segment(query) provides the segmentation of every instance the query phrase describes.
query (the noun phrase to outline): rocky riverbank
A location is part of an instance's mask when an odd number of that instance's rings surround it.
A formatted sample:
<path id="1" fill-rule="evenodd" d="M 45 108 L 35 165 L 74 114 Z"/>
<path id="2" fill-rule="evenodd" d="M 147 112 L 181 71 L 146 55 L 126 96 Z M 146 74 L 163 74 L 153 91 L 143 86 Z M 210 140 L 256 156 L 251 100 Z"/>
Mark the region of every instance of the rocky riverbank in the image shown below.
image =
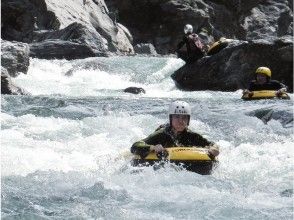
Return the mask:
<path id="1" fill-rule="evenodd" d="M 228 47 L 213 55 L 204 57 L 191 65 L 186 65 L 174 73 L 172 77 L 179 88 L 187 90 L 215 90 L 230 91 L 243 88 L 253 76 L 254 70 L 259 66 L 269 66 L 273 72 L 273 78 L 285 82 L 293 92 L 293 1 L 283 0 L 278 1 L 270 0 L 247 1 L 243 0 L 218 1 L 208 0 L 181 1 L 175 0 L 144 0 L 140 1 L 130 0 L 65 0 L 61 1 L 51 0 L 3 0 L 1 6 L 2 19 L 1 24 L 1 48 L 2 52 L 1 61 L 1 74 L 4 78 L 15 77 L 21 73 L 26 74 L 28 69 L 30 56 L 42 59 L 80 59 L 88 57 L 120 55 L 133 55 L 137 53 L 143 53 L 153 55 L 161 55 L 174 54 L 176 45 L 182 37 L 183 27 L 186 23 L 191 23 L 198 34 L 204 39 L 206 44 L 211 44 L 223 36 L 234 40 Z M 6 85 L 1 83 L 2 87 Z"/>

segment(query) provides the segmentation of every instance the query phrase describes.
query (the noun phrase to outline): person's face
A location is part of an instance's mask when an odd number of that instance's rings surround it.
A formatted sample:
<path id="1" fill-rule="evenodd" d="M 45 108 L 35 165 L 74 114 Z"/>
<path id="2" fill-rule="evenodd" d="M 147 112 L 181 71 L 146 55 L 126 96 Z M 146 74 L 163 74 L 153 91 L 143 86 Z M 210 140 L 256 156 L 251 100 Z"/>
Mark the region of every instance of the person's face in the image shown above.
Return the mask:
<path id="1" fill-rule="evenodd" d="M 263 84 L 267 82 L 267 79 L 265 75 L 261 74 L 257 74 L 257 78 L 256 78 L 258 83 L 261 84 Z"/>
<path id="2" fill-rule="evenodd" d="M 172 115 L 171 117 L 171 121 L 173 129 L 177 132 L 181 132 L 186 128 L 187 128 L 189 120 L 189 116 L 187 115 Z"/>

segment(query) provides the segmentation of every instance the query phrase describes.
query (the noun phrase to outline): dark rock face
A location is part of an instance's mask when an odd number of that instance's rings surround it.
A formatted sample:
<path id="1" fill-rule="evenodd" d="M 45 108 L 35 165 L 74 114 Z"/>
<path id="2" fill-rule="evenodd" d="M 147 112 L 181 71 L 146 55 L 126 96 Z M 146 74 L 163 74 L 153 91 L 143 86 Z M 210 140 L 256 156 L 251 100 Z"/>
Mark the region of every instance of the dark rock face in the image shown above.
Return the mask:
<path id="1" fill-rule="evenodd" d="M 259 39 L 263 38 L 264 39 L 276 38 L 280 36 L 289 35 L 293 35 L 293 29 L 291 32 L 291 21 L 293 21 L 293 13 L 292 8 L 289 7 L 289 2 L 286 0 L 280 0 L 278 1 L 274 0 L 267 0 L 260 3 L 256 5 L 252 8 L 247 16 L 243 15 L 243 19 L 241 24 L 243 27 L 246 34 L 245 36 L 247 40 Z"/>
<path id="2" fill-rule="evenodd" d="M 135 45 L 134 49 L 135 53 L 140 54 L 146 54 L 153 55 L 157 55 L 157 53 L 153 45 L 151 44 L 138 44 L 136 45 Z"/>
<path id="3" fill-rule="evenodd" d="M 3 40 L 1 40 L 1 53 L 2 51 L 1 58 L 1 66 L 7 69 L 7 74 L 8 74 L 13 77 L 19 76 L 20 72 L 21 72 L 25 74 L 27 73 L 29 65 L 29 45 L 25 43 L 17 42 L 11 42 Z"/>
<path id="4" fill-rule="evenodd" d="M 292 1 L 286 0 L 257 0 L 253 1 L 243 0 L 214 0 L 210 1 L 196 0 L 191 1 L 185 0 L 143 0 L 139 1 L 135 0 L 105 0 L 106 4 L 109 5 L 112 11 L 118 10 L 118 19 L 122 24 L 126 25 L 133 34 L 134 44 L 145 42 L 152 43 L 160 54 L 173 53 L 177 43 L 181 40 L 183 33 L 183 28 L 185 24 L 189 23 L 193 25 L 195 32 L 199 33 L 207 43 L 211 43 L 217 39 L 224 36 L 229 38 L 245 40 L 264 39 L 271 39 L 286 35 L 293 35 L 293 5 Z"/>
<path id="5" fill-rule="evenodd" d="M 95 56 L 107 56 L 106 51 L 102 43 L 103 39 L 95 30 L 89 29 L 83 25 L 78 23 L 73 23 L 64 29 L 56 31 L 45 31 L 35 32 L 33 36 L 33 43 L 30 44 L 31 48 L 30 56 L 35 57 L 49 59 L 55 58 L 60 59 L 64 58 L 67 59 L 74 59 L 90 57 Z"/>
<path id="6" fill-rule="evenodd" d="M 3 0 L 1 3 L 1 17 L 2 21 L 1 30 L 3 39 L 13 41 L 13 40 L 18 41 L 30 43 L 32 40 L 32 35 L 34 30 L 39 29 L 43 30 L 48 29 L 56 30 L 60 28 L 60 23 L 53 12 L 47 10 L 47 6 L 44 0 L 20 0 L 22 1 Z"/>
<path id="7" fill-rule="evenodd" d="M 13 84 L 7 70 L 5 68 L 1 67 L 1 94 L 18 95 L 28 95 L 30 94 L 21 88 Z"/>
<path id="8" fill-rule="evenodd" d="M 123 92 L 135 94 L 146 93 L 144 89 L 139 87 L 129 87 L 123 90 L 125 91 Z"/>
<path id="9" fill-rule="evenodd" d="M 30 45 L 31 50 L 30 52 L 30 56 L 39 58 L 44 59 L 79 59 L 96 56 L 97 54 L 94 53 L 93 50 L 85 45 L 68 41 L 56 40 L 46 40 L 46 41 L 38 43 L 34 43 Z"/>
<path id="10" fill-rule="evenodd" d="M 289 38 L 282 38 L 275 41 L 258 40 L 250 42 L 244 41 L 233 41 L 225 48 L 218 53 L 212 56 L 203 58 L 192 64 L 184 66 L 175 72 L 172 76 L 178 87 L 185 90 L 211 90 L 234 91 L 238 89 L 242 89 L 247 88 L 249 82 L 255 78 L 255 70 L 260 66 L 268 66 L 272 71 L 272 78 L 280 81 L 287 85 L 290 91 L 293 91 L 293 54 L 289 53 L 293 50 L 293 43 L 290 36 Z"/>

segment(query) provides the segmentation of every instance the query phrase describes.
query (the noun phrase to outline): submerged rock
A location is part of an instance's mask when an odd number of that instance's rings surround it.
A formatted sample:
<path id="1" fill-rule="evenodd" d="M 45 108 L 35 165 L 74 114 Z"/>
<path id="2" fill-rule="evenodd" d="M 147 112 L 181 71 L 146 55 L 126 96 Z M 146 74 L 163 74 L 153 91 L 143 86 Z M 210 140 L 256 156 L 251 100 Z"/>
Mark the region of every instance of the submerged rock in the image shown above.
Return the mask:
<path id="1" fill-rule="evenodd" d="M 269 109 L 257 109 L 259 110 L 255 110 L 248 113 L 246 114 L 249 116 L 257 117 L 259 119 L 265 124 L 272 120 L 276 120 L 280 122 L 281 123 L 283 127 L 288 128 L 293 127 L 293 116 L 292 112 L 285 111 L 281 110 Z"/>
<path id="2" fill-rule="evenodd" d="M 283 197 L 293 197 L 293 189 L 287 189 L 283 191 L 279 194 Z"/>

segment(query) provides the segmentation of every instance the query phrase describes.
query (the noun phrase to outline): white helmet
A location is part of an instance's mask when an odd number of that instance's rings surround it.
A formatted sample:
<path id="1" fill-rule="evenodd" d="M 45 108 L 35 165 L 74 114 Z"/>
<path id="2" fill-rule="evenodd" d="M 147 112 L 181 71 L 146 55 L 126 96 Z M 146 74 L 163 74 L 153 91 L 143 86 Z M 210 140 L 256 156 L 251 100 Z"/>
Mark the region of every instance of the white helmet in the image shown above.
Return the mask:
<path id="1" fill-rule="evenodd" d="M 171 103 L 169 107 L 169 115 L 178 114 L 185 115 L 189 115 L 190 117 L 191 113 L 191 109 L 190 105 L 186 102 L 182 101 L 175 101 Z"/>
<path id="2" fill-rule="evenodd" d="M 170 126 L 172 123 L 172 115 L 177 114 L 183 115 L 187 115 L 189 116 L 188 121 L 188 125 L 189 125 L 191 113 L 191 109 L 190 105 L 186 102 L 182 101 L 175 101 L 171 103 L 169 107 L 169 114 Z"/>
<path id="3" fill-rule="evenodd" d="M 193 28 L 192 25 L 188 24 L 186 24 L 184 28 L 184 32 L 185 34 L 192 33 L 193 32 Z"/>

